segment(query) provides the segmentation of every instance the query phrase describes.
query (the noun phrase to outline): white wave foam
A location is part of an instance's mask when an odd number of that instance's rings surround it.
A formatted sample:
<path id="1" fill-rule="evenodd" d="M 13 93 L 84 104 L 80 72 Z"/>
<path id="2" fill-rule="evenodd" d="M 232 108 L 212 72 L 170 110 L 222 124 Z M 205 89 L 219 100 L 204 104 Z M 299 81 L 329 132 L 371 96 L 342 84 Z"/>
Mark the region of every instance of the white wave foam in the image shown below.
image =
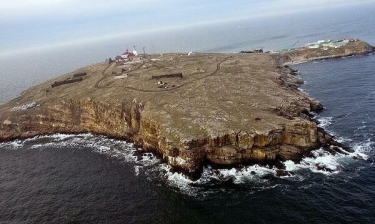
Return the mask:
<path id="1" fill-rule="evenodd" d="M 19 140 L 15 140 L 17 141 L 5 142 L 0 143 L 0 148 L 14 149 L 18 149 L 24 146 L 24 145 L 23 141 Z"/>
<path id="2" fill-rule="evenodd" d="M 312 151 L 312 156 L 303 158 L 300 163 L 293 163 L 295 162 L 289 160 L 284 162 L 285 170 L 288 171 L 297 171 L 301 169 L 307 169 L 315 173 L 320 173 L 328 175 L 337 174 L 342 167 L 342 165 L 337 160 L 341 157 L 337 155 L 339 154 L 334 155 L 322 149 L 317 149 L 319 150 Z"/>
<path id="3" fill-rule="evenodd" d="M 307 95 L 309 95 L 306 91 L 301 88 L 298 88 L 299 91 Z M 304 81 L 304 85 L 305 84 L 308 82 Z"/>
<path id="4" fill-rule="evenodd" d="M 134 166 L 135 175 L 138 176 L 139 176 L 139 171 L 140 173 L 141 166 L 137 165 Z"/>
<path id="5" fill-rule="evenodd" d="M 24 141 L 25 143 L 32 142 L 38 140 L 42 140 L 40 139 L 52 141 L 54 142 L 63 141 L 70 138 L 74 138 L 85 139 L 94 137 L 94 135 L 90 133 L 84 134 L 67 134 L 55 133 L 57 134 L 48 135 L 34 136 L 36 137 L 25 139 Z"/>
<path id="6" fill-rule="evenodd" d="M 126 162 L 134 162 L 138 161 L 138 157 L 135 155 L 138 150 L 139 149 L 134 148 L 133 145 L 122 141 L 107 139 L 103 139 L 99 142 L 88 142 L 82 146 L 91 148 L 93 151 L 98 153 L 107 155 L 108 156 L 117 158 L 125 161 Z"/>
<path id="7" fill-rule="evenodd" d="M 162 163 L 153 169 L 149 170 L 146 174 L 154 173 L 156 172 L 157 173 L 156 177 L 160 177 L 165 180 L 168 185 L 173 188 L 178 189 L 179 192 L 192 196 L 197 196 L 199 189 L 192 184 L 198 184 L 198 181 L 194 181 L 190 179 L 190 178 L 183 174 L 178 172 L 173 172 L 171 166 L 168 165 L 164 163 Z"/>
<path id="8" fill-rule="evenodd" d="M 276 170 L 275 168 L 263 167 L 258 165 L 254 165 L 252 166 L 248 166 L 241 169 L 237 169 L 233 168 L 228 170 L 228 169 L 219 170 L 220 175 L 222 179 L 225 179 L 232 178 L 234 183 L 238 184 L 253 180 L 257 180 L 264 177 L 269 175 L 276 176 Z"/>
<path id="9" fill-rule="evenodd" d="M 79 148 L 86 147 L 97 153 L 104 154 L 109 156 L 118 158 L 122 161 L 129 162 L 134 164 L 134 173 L 137 177 L 141 173 L 146 175 L 148 179 L 153 180 L 162 178 L 169 186 L 185 194 L 194 196 L 201 193 L 205 187 L 229 182 L 234 184 L 253 183 L 265 183 L 271 181 L 267 176 L 278 177 L 278 169 L 274 167 L 266 167 L 257 165 L 247 166 L 240 169 L 214 169 L 210 166 L 204 167 L 200 178 L 197 180 L 192 180 L 184 174 L 175 171 L 168 165 L 162 162 L 152 153 L 144 152 L 140 149 L 135 148 L 133 144 L 118 140 L 110 139 L 103 136 L 95 136 L 91 134 L 72 135 L 60 134 L 46 136 L 40 136 L 22 141 L 16 141 L 0 144 L 1 147 L 15 148 L 15 149 L 29 145 L 29 149 L 48 147 L 65 148 L 63 147 Z M 333 175 L 338 173 L 349 163 L 351 163 L 358 159 L 363 160 L 369 160 L 368 154 L 373 152 L 374 144 L 370 139 L 364 143 L 352 145 L 354 152 L 348 153 L 330 153 L 322 149 L 312 151 L 312 156 L 303 158 L 300 163 L 295 163 L 291 161 L 285 161 L 284 164 L 287 176 L 282 176 L 279 178 L 289 178 L 290 180 L 301 181 L 305 179 L 307 175 L 305 171 L 327 175 Z M 326 118 L 326 125 L 331 122 L 332 118 Z M 349 139 L 338 139 L 343 142 Z M 298 171 L 304 170 L 303 173 Z"/>
<path id="10" fill-rule="evenodd" d="M 214 186 L 218 184 L 223 184 L 229 182 L 235 184 L 240 184 L 249 182 L 256 183 L 264 183 L 268 181 L 268 179 L 262 179 L 269 175 L 276 176 L 276 168 L 263 167 L 258 165 L 249 166 L 239 169 L 234 168 L 230 169 L 214 169 L 210 166 L 204 167 L 201 175 L 198 180 L 192 180 L 184 174 L 179 172 L 172 171 L 172 168 L 168 165 L 163 163 L 156 167 L 152 172 L 157 172 L 165 179 L 167 184 L 173 188 L 178 189 L 178 191 L 191 196 L 196 196 L 199 194 L 205 196 L 215 191 L 208 190 L 204 187 Z M 258 190 L 266 189 L 271 188 L 276 186 L 269 186 L 261 185 Z M 221 188 L 215 190 L 223 190 Z"/>
<path id="11" fill-rule="evenodd" d="M 103 136 L 96 136 L 92 134 L 52 134 L 54 135 L 38 136 L 21 141 L 20 140 L 9 142 L 4 143 L 0 143 L 0 147 L 5 148 L 17 149 L 22 148 L 34 149 L 51 148 L 89 148 L 93 151 L 101 154 L 105 154 L 109 156 L 118 158 L 126 161 L 127 162 L 134 162 L 138 160 L 138 157 L 134 154 L 139 150 L 133 147 L 135 146 L 131 143 L 128 143 L 124 141 L 111 139 L 107 138 Z M 151 164 L 156 162 L 156 158 L 150 155 L 146 155 L 141 162 L 144 164 L 149 163 Z"/>
<path id="12" fill-rule="evenodd" d="M 309 170 L 315 173 L 321 173 L 327 175 L 337 174 L 347 165 L 354 162 L 356 159 L 360 159 L 366 161 L 370 159 L 369 153 L 373 153 L 374 145 L 372 141 L 369 140 L 363 143 L 356 144 L 352 147 L 354 152 L 342 153 L 337 153 L 333 154 L 322 149 L 312 151 L 312 156 L 303 158 L 300 163 L 295 163 L 292 161 L 286 161 L 283 163 L 286 171 L 297 171 L 303 169 Z"/>
<path id="13" fill-rule="evenodd" d="M 101 153 L 106 153 L 110 152 L 111 148 L 107 146 L 98 145 L 96 146 L 96 150 L 97 150 Z"/>
<path id="14" fill-rule="evenodd" d="M 358 157 L 364 160 L 369 160 L 370 158 L 369 154 L 373 154 L 374 152 L 375 147 L 375 143 L 369 139 L 368 140 L 362 143 L 356 144 L 355 143 L 352 147 L 354 151 L 354 152 L 349 155 L 353 157 Z"/>
<path id="15" fill-rule="evenodd" d="M 45 144 L 35 144 L 30 147 L 30 149 L 37 149 L 43 147 L 54 145 L 51 143 L 47 143 Z"/>
<path id="16" fill-rule="evenodd" d="M 357 144 L 354 146 L 354 150 L 359 153 L 371 153 L 373 152 L 375 143 L 372 141 L 370 140 L 372 139 L 367 139 L 366 141 L 361 144 Z"/>
<path id="17" fill-rule="evenodd" d="M 26 147 L 30 149 L 37 149 L 43 147 L 54 147 L 58 148 L 70 146 L 79 146 L 81 142 L 83 142 L 88 139 L 96 137 L 94 135 L 90 134 L 54 134 L 52 135 L 36 136 L 32 138 L 30 138 L 23 140 L 18 140 L 10 142 L 0 143 L 0 147 L 4 146 L 7 148 L 11 148 L 15 149 L 22 148 Z"/>
<path id="18" fill-rule="evenodd" d="M 153 153 L 147 152 L 149 153 L 143 153 L 141 157 L 142 157 L 142 159 L 136 162 L 143 164 L 141 165 L 145 166 L 149 166 L 154 165 L 160 162 L 160 158 L 159 160 Z"/>
<path id="19" fill-rule="evenodd" d="M 318 127 L 324 128 L 329 127 L 332 123 L 333 117 L 317 117 L 318 123 L 319 121 Z"/>
<path id="20" fill-rule="evenodd" d="M 301 165 L 309 167 L 309 168 L 312 172 L 321 173 L 328 175 L 335 174 L 339 172 L 342 167 L 342 166 L 338 161 L 339 157 L 341 156 L 337 154 L 335 155 L 331 154 L 321 149 L 311 152 L 313 153 L 313 157 L 308 157 L 304 158 L 301 162 Z"/>

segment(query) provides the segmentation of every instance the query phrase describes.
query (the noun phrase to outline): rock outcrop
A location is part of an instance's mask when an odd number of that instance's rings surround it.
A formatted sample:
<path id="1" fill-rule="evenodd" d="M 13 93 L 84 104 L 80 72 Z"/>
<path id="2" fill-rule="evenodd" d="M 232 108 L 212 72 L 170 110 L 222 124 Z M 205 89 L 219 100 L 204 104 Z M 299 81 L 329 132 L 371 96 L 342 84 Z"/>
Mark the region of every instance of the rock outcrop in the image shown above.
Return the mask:
<path id="1" fill-rule="evenodd" d="M 316 122 L 297 117 L 265 132 L 259 131 L 240 130 L 236 132 L 220 133 L 203 136 L 199 138 L 187 138 L 177 141 L 173 140 L 178 136 L 173 136 L 171 128 L 144 113 L 144 107 L 142 103 L 127 101 L 121 103 L 93 101 L 92 99 L 71 99 L 62 101 L 58 104 L 46 104 L 25 110 L 13 112 L 0 125 L 1 129 L 0 136 L 2 141 L 20 138 L 26 138 L 41 135 L 57 133 L 81 133 L 90 132 L 133 141 L 148 151 L 155 151 L 162 155 L 171 165 L 190 172 L 197 170 L 204 160 L 217 164 L 227 165 L 232 164 L 240 164 L 250 162 L 262 162 L 291 159 L 297 160 L 306 152 L 320 146 Z"/>
<path id="2" fill-rule="evenodd" d="M 369 53 L 374 52 L 374 47 L 367 43 L 363 41 L 359 40 L 353 40 L 342 47 L 324 47 L 322 46 L 318 48 L 303 48 L 296 50 L 291 51 L 280 54 L 281 63 L 286 64 L 293 64 L 317 60 L 335 58 L 364 54 L 368 54 Z"/>
<path id="3" fill-rule="evenodd" d="M 259 162 L 263 163 L 284 160 L 299 160 L 302 156 L 319 147 L 334 145 L 335 141 L 321 129 L 317 125 L 311 118 L 311 111 L 319 111 L 324 107 L 318 102 L 296 89 L 301 83 L 291 68 L 282 65 L 280 57 L 264 53 L 258 54 L 196 54 L 192 56 L 172 54 L 166 54 L 153 60 L 144 59 L 120 66 L 121 71 L 127 72 L 126 78 L 116 79 L 113 73 L 119 69 L 117 64 L 97 64 L 75 71 L 87 73 L 80 82 L 50 88 L 52 83 L 70 76 L 74 73 L 47 82 L 31 88 L 9 103 L 0 106 L 0 140 L 4 141 L 54 133 L 80 133 L 89 132 L 132 141 L 145 150 L 155 152 L 161 155 L 167 163 L 188 173 L 195 173 L 206 162 L 222 165 L 230 165 Z M 183 73 L 183 78 L 163 80 L 165 84 L 161 89 L 151 76 L 159 74 L 177 73 Z"/>

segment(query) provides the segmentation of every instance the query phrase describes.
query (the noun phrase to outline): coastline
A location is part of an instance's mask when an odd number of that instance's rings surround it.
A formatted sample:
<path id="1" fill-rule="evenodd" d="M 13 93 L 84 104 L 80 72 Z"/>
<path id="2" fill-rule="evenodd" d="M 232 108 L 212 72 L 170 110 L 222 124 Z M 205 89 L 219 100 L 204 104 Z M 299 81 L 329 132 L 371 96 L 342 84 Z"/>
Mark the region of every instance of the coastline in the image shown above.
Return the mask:
<path id="1" fill-rule="evenodd" d="M 289 65 L 305 63 L 313 61 L 328 59 L 333 59 L 354 56 L 363 55 L 367 55 L 371 53 L 375 52 L 375 47 L 374 47 L 363 41 L 359 40 L 352 40 L 345 45 L 340 47 L 334 47 L 328 48 L 321 46 L 317 48 L 311 48 L 305 47 L 290 51 L 279 53 L 279 59 L 283 65 Z"/>
<path id="2" fill-rule="evenodd" d="M 284 65 L 290 66 L 300 64 L 307 63 L 315 61 L 330 59 L 336 59 L 349 57 L 358 56 L 365 56 L 367 55 L 375 52 L 375 48 L 373 51 L 363 53 L 355 54 L 342 55 L 336 56 L 326 56 L 316 57 L 305 60 L 294 62 L 286 62 L 282 65 Z"/>
<path id="3" fill-rule="evenodd" d="M 313 149 L 321 147 L 345 147 L 338 143 L 311 119 L 311 112 L 323 110 L 322 105 L 297 89 L 303 83 L 295 77 L 294 71 L 284 65 L 287 57 L 294 58 L 291 54 L 273 56 L 265 53 L 248 55 L 232 54 L 201 54 L 190 57 L 177 54 L 168 54 L 162 58 L 152 56 L 136 64 L 126 67 L 127 78 L 114 79 L 124 74 L 124 69 L 119 70 L 113 63 L 108 66 L 102 64 L 92 65 L 31 88 L 22 93 L 20 97 L 0 106 L 1 122 L 0 137 L 1 141 L 30 137 L 43 134 L 62 133 L 78 133 L 89 132 L 132 141 L 146 150 L 160 154 L 168 164 L 187 173 L 195 174 L 205 162 L 225 166 L 237 166 L 248 163 L 273 163 L 278 161 L 291 159 L 296 161 Z M 173 71 L 182 66 L 184 77 L 180 79 L 165 79 L 167 84 L 161 88 L 154 81 L 150 81 L 150 76 Z M 52 88 L 51 84 L 63 78 L 68 78 L 84 70 L 88 75 L 75 84 Z M 18 106 L 28 105 L 33 102 L 36 104 L 24 109 L 12 110 Z M 330 58 L 347 56 L 330 55 Z M 319 59 L 311 56 L 310 61 Z M 364 53 L 351 52 L 355 55 Z"/>

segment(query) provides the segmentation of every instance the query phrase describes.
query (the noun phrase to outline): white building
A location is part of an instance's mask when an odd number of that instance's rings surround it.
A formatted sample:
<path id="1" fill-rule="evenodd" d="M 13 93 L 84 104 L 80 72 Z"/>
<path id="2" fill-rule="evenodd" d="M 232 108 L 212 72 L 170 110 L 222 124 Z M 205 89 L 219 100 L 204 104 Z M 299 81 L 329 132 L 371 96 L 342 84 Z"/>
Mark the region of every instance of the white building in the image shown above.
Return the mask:
<path id="1" fill-rule="evenodd" d="M 134 45 L 133 48 L 133 53 L 136 57 L 138 54 L 136 50 Z"/>

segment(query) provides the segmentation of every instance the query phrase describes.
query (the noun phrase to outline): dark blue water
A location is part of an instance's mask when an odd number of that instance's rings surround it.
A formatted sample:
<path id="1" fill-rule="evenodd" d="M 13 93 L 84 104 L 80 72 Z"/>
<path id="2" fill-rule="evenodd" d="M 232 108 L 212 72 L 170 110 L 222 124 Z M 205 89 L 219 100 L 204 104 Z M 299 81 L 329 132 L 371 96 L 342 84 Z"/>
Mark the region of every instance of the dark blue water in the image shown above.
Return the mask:
<path id="1" fill-rule="evenodd" d="M 293 66 L 307 83 L 301 88 L 324 104 L 325 110 L 317 116 L 323 127 L 355 150 L 350 155 L 338 154 L 333 155 L 321 150 L 316 150 L 313 157 L 304 159 L 299 165 L 289 161 L 285 162 L 286 169 L 291 172 L 291 176 L 281 177 L 276 176 L 277 168 L 269 167 L 249 166 L 240 170 L 232 169 L 216 170 L 206 166 L 201 178 L 194 182 L 180 174 L 171 172 L 170 168 L 153 155 L 139 150 L 127 143 L 89 134 L 75 135 L 63 135 L 59 134 L 0 144 L 0 223 L 221 223 L 375 223 L 375 168 L 373 164 L 375 144 L 375 55 L 321 61 Z M 375 34 L 372 27 L 375 22 L 375 16 L 367 13 L 375 8 L 367 7 L 360 10 L 342 9 L 327 13 L 321 12 L 316 20 L 316 14 L 299 14 L 287 17 L 264 19 L 261 31 L 256 34 L 250 34 L 253 28 L 261 25 L 243 21 L 235 26 L 235 30 L 250 29 L 232 34 L 232 39 L 223 34 L 222 39 L 213 34 L 232 29 L 228 24 L 208 28 L 214 33 L 195 45 L 201 49 L 217 49 L 228 52 L 260 45 L 283 45 L 295 38 L 305 38 L 306 42 L 348 35 L 366 40 L 375 46 Z M 25 74 L 18 68 L 12 71 L 12 59 L 2 60 L 7 66 L 4 71 L 11 71 L 12 76 L 1 75 L 4 80 L 0 90 L 9 95 L 1 94 L 3 101 L 20 93 L 18 89 L 48 77 L 43 69 L 46 65 L 36 60 L 25 64 L 22 69 L 31 73 L 30 77 L 15 74 Z M 54 61 L 61 71 L 71 66 L 95 59 L 75 59 L 71 65 L 68 59 Z M 7 82 L 17 86 L 12 80 L 23 80 L 16 89 L 3 86 Z M 186 43 L 192 43 L 192 38 L 185 38 Z M 179 38 L 175 47 L 183 41 Z M 217 38 L 216 44 L 210 41 Z M 304 24 L 310 24 L 309 30 Z M 198 29 L 193 32 L 204 32 Z M 181 45 L 181 51 L 186 49 Z M 43 57 L 48 57 L 48 51 Z"/>
<path id="2" fill-rule="evenodd" d="M 375 55 L 368 56 L 359 56 L 334 60 L 317 61 L 312 63 L 294 66 L 294 68 L 300 70 L 301 75 L 306 83 L 302 88 L 310 94 L 321 101 L 325 106 L 325 110 L 319 114 L 319 117 L 325 118 L 329 125 L 326 127 L 337 135 L 355 142 L 370 142 L 374 141 L 375 135 L 374 126 L 375 128 L 375 118 L 373 115 L 375 112 Z"/>

